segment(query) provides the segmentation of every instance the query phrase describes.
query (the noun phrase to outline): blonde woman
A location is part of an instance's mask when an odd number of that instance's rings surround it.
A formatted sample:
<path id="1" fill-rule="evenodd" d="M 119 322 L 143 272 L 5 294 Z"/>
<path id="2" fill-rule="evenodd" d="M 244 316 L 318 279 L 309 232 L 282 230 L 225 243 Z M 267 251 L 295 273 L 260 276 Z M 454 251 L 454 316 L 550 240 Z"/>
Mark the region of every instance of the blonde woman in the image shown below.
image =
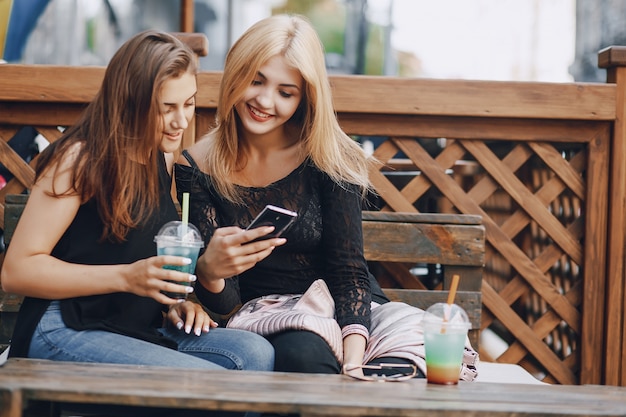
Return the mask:
<path id="1" fill-rule="evenodd" d="M 341 130 L 333 109 L 331 91 L 325 67 L 323 48 L 316 32 L 307 20 L 301 16 L 277 15 L 260 21 L 247 30 L 229 51 L 224 68 L 215 126 L 205 137 L 183 153 L 176 167 L 177 191 L 191 193 L 190 221 L 198 225 L 205 238 L 207 249 L 199 259 L 196 271 L 198 277 L 197 296 L 219 313 L 228 313 L 239 304 L 273 294 L 303 294 L 318 278 L 324 281 L 334 301 L 336 322 L 340 333 L 340 352 L 334 351 L 331 345 L 313 329 L 302 330 L 288 329 L 265 335 L 275 348 L 275 369 L 281 371 L 324 373 L 340 373 L 342 363 L 363 364 L 369 335 L 372 300 L 382 303 L 387 301 L 368 270 L 363 254 L 361 219 L 362 201 L 370 187 L 368 179 L 368 159 L 358 144 Z M 270 234 L 272 226 L 244 230 L 267 204 L 283 207 L 297 213 L 297 220 L 282 236 L 254 242 L 258 229 Z"/>

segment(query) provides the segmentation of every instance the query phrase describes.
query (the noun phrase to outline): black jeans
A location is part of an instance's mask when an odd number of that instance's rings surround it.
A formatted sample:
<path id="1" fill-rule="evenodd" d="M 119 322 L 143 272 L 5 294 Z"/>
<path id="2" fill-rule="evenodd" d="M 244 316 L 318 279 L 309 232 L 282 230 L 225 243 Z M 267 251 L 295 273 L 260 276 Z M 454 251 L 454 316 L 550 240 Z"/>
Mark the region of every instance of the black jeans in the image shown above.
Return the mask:
<path id="1" fill-rule="evenodd" d="M 337 374 L 341 373 L 341 368 L 330 347 L 323 338 L 311 331 L 288 331 L 266 337 L 273 346 L 275 350 L 275 371 L 289 372 L 316 373 Z M 388 357 L 381 357 L 370 362 L 369 364 L 388 363 L 409 364 L 412 362 L 404 358 Z M 383 372 L 396 373 L 392 368 L 388 370 L 364 370 L 365 374 L 373 372 L 379 373 Z M 424 378 L 425 376 L 418 368 L 417 378 Z"/>

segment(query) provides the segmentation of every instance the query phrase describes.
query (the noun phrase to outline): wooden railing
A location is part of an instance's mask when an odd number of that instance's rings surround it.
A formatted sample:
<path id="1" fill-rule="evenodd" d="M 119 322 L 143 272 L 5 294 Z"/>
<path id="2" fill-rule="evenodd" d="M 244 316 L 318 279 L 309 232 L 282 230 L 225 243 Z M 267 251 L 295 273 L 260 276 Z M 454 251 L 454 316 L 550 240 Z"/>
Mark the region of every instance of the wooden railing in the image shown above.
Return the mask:
<path id="1" fill-rule="evenodd" d="M 483 300 L 482 328 L 490 328 L 508 342 L 508 348 L 492 360 L 520 364 L 545 381 L 566 384 L 593 384 L 626 385 L 625 279 L 624 275 L 626 215 L 624 203 L 626 196 L 626 60 L 623 48 L 615 47 L 600 52 L 600 65 L 609 69 L 608 84 L 464 81 L 335 75 L 331 77 L 336 110 L 343 130 L 359 139 L 372 138 L 379 143 L 374 153 L 382 165 L 370 173 L 379 195 L 373 202 L 382 211 L 463 213 L 482 216 L 487 242 L 486 264 L 482 290 Z M 16 177 L 0 191 L 0 223 L 3 219 L 4 195 L 19 193 L 33 185 L 33 170 L 6 144 L 21 126 L 32 126 L 51 142 L 61 135 L 59 127 L 72 124 L 99 87 L 104 68 L 0 65 L 0 160 Z M 221 72 L 203 72 L 198 76 L 199 90 L 196 123 L 185 136 L 184 147 L 189 145 L 212 124 Z M 425 284 L 409 272 L 396 275 L 398 287 L 419 287 Z"/>

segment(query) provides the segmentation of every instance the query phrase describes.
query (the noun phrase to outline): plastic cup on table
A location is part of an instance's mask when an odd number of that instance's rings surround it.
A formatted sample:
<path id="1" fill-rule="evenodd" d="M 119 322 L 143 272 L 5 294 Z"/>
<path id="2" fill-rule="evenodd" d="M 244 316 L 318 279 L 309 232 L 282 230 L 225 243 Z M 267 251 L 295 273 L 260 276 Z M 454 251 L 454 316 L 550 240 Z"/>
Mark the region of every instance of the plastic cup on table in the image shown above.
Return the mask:
<path id="1" fill-rule="evenodd" d="M 162 267 L 165 269 L 176 270 L 190 274 L 194 274 L 196 264 L 200 249 L 205 245 L 198 230 L 194 225 L 180 221 L 170 221 L 163 226 L 153 240 L 156 242 L 158 255 L 171 255 L 185 257 L 191 259 L 191 263 L 186 265 L 166 265 Z M 168 297 L 176 299 L 186 299 L 188 293 L 182 293 L 164 292 Z M 181 282 L 174 282 L 181 285 L 193 286 L 193 282 L 183 281 Z"/>
<path id="2" fill-rule="evenodd" d="M 437 303 L 427 309 L 422 320 L 423 325 L 426 360 L 427 382 L 437 384 L 453 385 L 458 384 L 466 339 L 470 324 L 467 314 L 461 307 L 455 304 Z"/>

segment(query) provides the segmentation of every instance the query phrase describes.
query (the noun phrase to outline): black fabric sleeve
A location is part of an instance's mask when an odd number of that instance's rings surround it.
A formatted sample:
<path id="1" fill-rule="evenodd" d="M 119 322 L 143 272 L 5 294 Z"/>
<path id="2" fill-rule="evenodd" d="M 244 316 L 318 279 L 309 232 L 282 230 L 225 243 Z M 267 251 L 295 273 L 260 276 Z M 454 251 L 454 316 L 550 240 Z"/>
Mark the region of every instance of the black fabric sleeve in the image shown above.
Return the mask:
<path id="1" fill-rule="evenodd" d="M 197 227 L 204 239 L 205 245 L 200 254 L 204 253 L 216 229 L 220 227 L 213 202 L 212 195 L 206 183 L 206 178 L 198 169 L 175 163 L 175 175 L 178 200 L 182 202 L 182 195 L 185 191 L 190 193 L 189 206 L 189 222 Z M 216 294 L 209 291 L 198 282 L 194 288 L 199 301 L 210 310 L 219 314 L 229 314 L 237 305 L 241 304 L 238 285 L 235 277 L 226 280 L 226 285 L 222 293 Z M 186 158 L 192 158 L 187 153 Z"/>
<path id="2" fill-rule="evenodd" d="M 368 270 L 363 251 L 361 196 L 360 189 L 354 185 L 348 184 L 339 185 L 326 176 L 321 187 L 322 198 L 321 202 L 323 225 L 322 245 L 324 249 L 325 269 L 325 279 L 335 301 L 337 321 L 341 327 L 352 324 L 360 324 L 369 329 L 370 325 L 370 314 L 371 290 Z"/>

